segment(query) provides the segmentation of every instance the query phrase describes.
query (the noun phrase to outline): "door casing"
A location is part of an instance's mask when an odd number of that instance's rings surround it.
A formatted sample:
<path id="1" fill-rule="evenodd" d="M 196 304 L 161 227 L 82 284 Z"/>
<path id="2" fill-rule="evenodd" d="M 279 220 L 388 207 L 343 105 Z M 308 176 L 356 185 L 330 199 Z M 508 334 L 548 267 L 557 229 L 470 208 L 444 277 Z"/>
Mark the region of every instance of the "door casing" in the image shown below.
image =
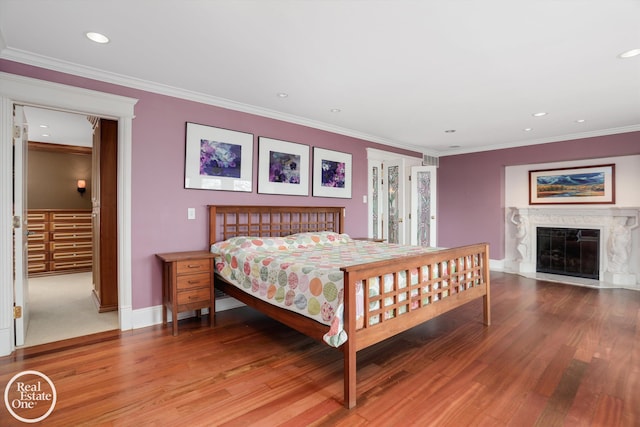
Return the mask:
<path id="1" fill-rule="evenodd" d="M 14 104 L 25 105 L 59 110 L 108 118 L 118 121 L 118 274 L 119 286 L 118 290 L 119 322 L 121 330 L 132 329 L 131 248 L 131 162 L 132 124 L 136 99 L 0 72 L 0 191 L 0 281 L 0 356 L 9 355 L 15 348 L 15 330 L 13 316 L 13 261 L 12 197 L 13 177 L 13 131 L 12 120 Z"/>

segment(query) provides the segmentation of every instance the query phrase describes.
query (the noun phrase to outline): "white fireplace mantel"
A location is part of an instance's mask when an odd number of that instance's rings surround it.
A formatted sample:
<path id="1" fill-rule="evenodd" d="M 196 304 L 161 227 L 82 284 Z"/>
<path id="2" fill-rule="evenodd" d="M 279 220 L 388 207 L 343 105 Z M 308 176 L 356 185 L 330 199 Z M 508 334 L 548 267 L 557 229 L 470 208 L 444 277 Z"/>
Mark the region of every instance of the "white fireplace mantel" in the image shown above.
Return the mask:
<path id="1" fill-rule="evenodd" d="M 639 275 L 640 253 L 638 249 L 639 221 L 640 208 L 592 207 L 509 207 L 507 214 L 507 256 L 511 255 L 508 265 L 516 272 L 528 275 L 536 272 L 537 241 L 536 227 L 583 228 L 600 230 L 600 263 L 599 268 L 600 276 L 599 281 L 602 286 L 628 287 L 636 288 Z"/>

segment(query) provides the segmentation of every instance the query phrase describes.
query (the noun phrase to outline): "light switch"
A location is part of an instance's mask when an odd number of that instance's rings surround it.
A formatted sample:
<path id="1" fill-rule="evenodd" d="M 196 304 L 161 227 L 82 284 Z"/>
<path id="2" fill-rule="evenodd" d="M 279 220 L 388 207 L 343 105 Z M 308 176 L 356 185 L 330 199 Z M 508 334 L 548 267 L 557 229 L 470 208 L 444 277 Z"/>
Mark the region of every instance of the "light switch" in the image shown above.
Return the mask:
<path id="1" fill-rule="evenodd" d="M 196 217 L 195 208 L 188 208 L 188 219 L 192 220 L 197 218 Z"/>

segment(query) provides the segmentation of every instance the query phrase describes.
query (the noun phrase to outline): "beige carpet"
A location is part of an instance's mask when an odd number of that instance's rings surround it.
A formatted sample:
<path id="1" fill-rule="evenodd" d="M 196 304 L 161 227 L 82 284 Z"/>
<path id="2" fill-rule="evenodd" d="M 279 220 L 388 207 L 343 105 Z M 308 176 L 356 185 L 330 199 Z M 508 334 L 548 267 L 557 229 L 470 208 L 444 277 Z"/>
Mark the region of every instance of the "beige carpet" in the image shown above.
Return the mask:
<path id="1" fill-rule="evenodd" d="M 47 343 L 115 329 L 119 328 L 117 311 L 102 313 L 98 313 L 97 307 L 92 297 L 92 272 L 87 272 L 32 278 L 28 279 L 29 293 L 29 306 L 30 318 L 24 347 Z"/>

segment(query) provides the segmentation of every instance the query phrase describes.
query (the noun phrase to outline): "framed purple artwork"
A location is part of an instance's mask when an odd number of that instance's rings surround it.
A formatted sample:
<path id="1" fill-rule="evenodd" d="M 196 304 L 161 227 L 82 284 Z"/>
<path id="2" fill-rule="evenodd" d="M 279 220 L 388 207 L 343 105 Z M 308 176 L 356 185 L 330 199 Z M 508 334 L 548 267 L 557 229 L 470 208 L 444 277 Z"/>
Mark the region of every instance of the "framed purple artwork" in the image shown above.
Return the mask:
<path id="1" fill-rule="evenodd" d="M 309 192 L 309 146 L 305 145 L 263 137 L 259 137 L 258 185 L 258 192 L 268 194 L 299 195 L 307 196 Z"/>
<path id="2" fill-rule="evenodd" d="M 186 122 L 185 188 L 252 192 L 253 152 L 253 138 L 252 134 Z"/>
<path id="3" fill-rule="evenodd" d="M 314 147 L 313 156 L 313 196 L 320 197 L 351 198 L 352 158 L 351 154 Z"/>

